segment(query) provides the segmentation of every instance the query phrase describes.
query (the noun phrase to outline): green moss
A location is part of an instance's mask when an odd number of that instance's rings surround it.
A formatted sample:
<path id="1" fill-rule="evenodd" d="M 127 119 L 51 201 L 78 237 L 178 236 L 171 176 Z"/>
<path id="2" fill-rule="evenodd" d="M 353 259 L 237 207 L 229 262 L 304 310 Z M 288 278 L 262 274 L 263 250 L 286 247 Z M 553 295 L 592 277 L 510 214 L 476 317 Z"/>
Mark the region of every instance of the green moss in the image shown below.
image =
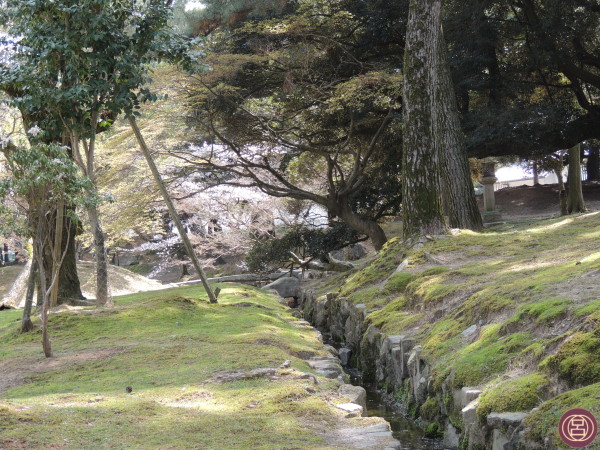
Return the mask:
<path id="1" fill-rule="evenodd" d="M 147 264 L 136 264 L 138 265 L 133 265 L 126 267 L 129 270 L 134 273 L 142 275 L 146 275 L 152 272 L 152 267 Z"/>
<path id="2" fill-rule="evenodd" d="M 337 381 L 323 380 L 317 385 L 295 379 L 296 371 L 311 371 L 303 358 L 322 353 L 322 346 L 313 330 L 298 327 L 291 323 L 295 320 L 275 298 L 266 292 L 246 286 L 224 285 L 217 305 L 209 305 L 201 287 L 191 286 L 117 297 L 113 309 L 86 309 L 56 313 L 50 316 L 49 330 L 57 363 L 31 372 L 23 361 L 41 361 L 40 333 L 17 334 L 17 321 L 0 323 L 0 349 L 12 349 L 0 357 L 10 367 L 21 368 L 20 384 L 0 393 L 0 447 L 41 448 L 121 448 L 124 444 L 136 448 L 187 448 L 191 442 L 202 448 L 252 448 L 258 442 L 266 448 L 315 448 L 323 445 L 323 440 L 316 430 L 310 428 L 310 423 L 331 424 L 333 417 L 326 398 L 337 385 Z M 224 372 L 279 366 L 285 360 L 291 360 L 291 369 L 280 369 L 278 381 L 262 378 L 219 383 L 214 378 Z M 133 386 L 132 394 L 125 394 L 125 386 Z"/>
<path id="3" fill-rule="evenodd" d="M 529 316 L 535 318 L 535 323 L 539 325 L 548 325 L 555 319 L 565 314 L 572 302 L 570 299 L 553 299 L 539 302 L 537 302 L 524 306 L 517 315 L 517 320 L 521 319 L 525 316 Z"/>
<path id="4" fill-rule="evenodd" d="M 383 290 L 387 293 L 394 293 L 403 292 L 408 284 L 414 279 L 414 275 L 409 273 L 401 272 L 391 276 L 387 281 Z"/>
<path id="5" fill-rule="evenodd" d="M 340 290 L 340 295 L 346 297 L 354 292 L 378 281 L 382 281 L 389 277 L 392 272 L 398 267 L 403 258 L 402 247 L 402 243 L 397 237 L 387 242 L 377 256 L 371 263 L 348 278 Z"/>
<path id="6" fill-rule="evenodd" d="M 526 376 L 516 378 L 501 382 L 494 386 L 485 390 L 479 397 L 479 405 L 477 409 L 477 413 L 481 418 L 485 418 L 490 412 L 527 412 L 539 404 L 542 390 L 548 386 L 548 381 L 545 375 L 538 373 L 533 373 Z"/>
<path id="7" fill-rule="evenodd" d="M 440 411 L 438 402 L 435 397 L 428 397 L 426 401 L 421 405 L 419 411 L 420 417 L 429 421 L 433 421 L 438 415 Z"/>
<path id="8" fill-rule="evenodd" d="M 360 304 L 362 303 L 370 305 L 373 302 L 380 297 L 384 297 L 382 293 L 378 286 L 372 286 L 367 288 L 354 292 L 347 297 L 348 300 L 356 304 Z"/>
<path id="9" fill-rule="evenodd" d="M 438 265 L 424 270 L 416 275 L 419 277 L 427 277 L 442 274 L 449 272 L 449 268 L 445 266 Z"/>
<path id="10" fill-rule="evenodd" d="M 600 398 L 600 382 L 595 384 L 578 389 L 572 390 L 557 396 L 541 404 L 537 410 L 533 412 L 525 419 L 526 431 L 525 437 L 539 444 L 541 449 L 545 446 L 546 438 L 552 437 L 554 445 L 559 448 L 569 448 L 562 441 L 558 433 L 558 424 L 562 415 L 570 409 L 581 408 L 588 410 L 597 417 L 600 417 L 600 403 L 597 398 Z M 598 448 L 595 442 L 590 448 Z"/>
<path id="11" fill-rule="evenodd" d="M 600 311 L 600 300 L 595 300 L 583 306 L 578 307 L 574 310 L 574 314 L 577 316 L 591 315 Z"/>
<path id="12" fill-rule="evenodd" d="M 427 426 L 424 431 L 424 435 L 429 438 L 434 439 L 443 437 L 444 432 L 440 425 L 437 423 L 432 423 L 428 425 Z"/>
<path id="13" fill-rule="evenodd" d="M 507 369 L 510 360 L 531 344 L 531 337 L 529 332 L 520 332 L 504 337 L 500 337 L 495 333 L 488 336 L 482 336 L 479 340 L 468 346 L 458 352 L 458 357 L 453 363 L 455 370 L 453 384 L 455 388 L 460 388 L 464 386 L 476 386 L 492 378 L 495 374 L 502 373 Z"/>
<path id="14" fill-rule="evenodd" d="M 565 340 L 559 348 L 556 354 L 548 357 L 540 365 L 541 368 L 559 375 L 559 377 L 565 380 L 572 386 L 577 386 L 600 382 L 600 337 L 594 333 L 577 332 Z"/>

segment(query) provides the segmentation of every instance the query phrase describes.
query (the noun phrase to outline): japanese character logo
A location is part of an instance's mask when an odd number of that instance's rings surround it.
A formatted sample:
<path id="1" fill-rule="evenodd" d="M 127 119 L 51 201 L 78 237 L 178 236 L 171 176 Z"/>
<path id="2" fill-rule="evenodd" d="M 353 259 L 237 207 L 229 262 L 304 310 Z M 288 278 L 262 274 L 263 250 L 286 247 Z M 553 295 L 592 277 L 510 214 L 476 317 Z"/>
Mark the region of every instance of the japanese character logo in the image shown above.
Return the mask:
<path id="1" fill-rule="evenodd" d="M 563 415 L 559 423 L 559 434 L 564 443 L 574 448 L 582 448 L 592 443 L 595 439 L 598 432 L 598 424 L 593 414 L 584 409 L 571 409 Z"/>

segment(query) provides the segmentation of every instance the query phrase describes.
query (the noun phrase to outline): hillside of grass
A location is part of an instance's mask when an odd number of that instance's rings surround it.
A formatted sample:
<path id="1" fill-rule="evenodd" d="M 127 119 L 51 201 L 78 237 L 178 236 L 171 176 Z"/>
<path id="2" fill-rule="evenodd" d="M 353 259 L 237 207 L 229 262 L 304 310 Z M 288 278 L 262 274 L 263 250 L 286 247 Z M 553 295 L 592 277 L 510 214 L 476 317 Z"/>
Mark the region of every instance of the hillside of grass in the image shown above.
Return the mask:
<path id="1" fill-rule="evenodd" d="M 448 236 L 433 236 L 410 249 L 397 237 L 390 240 L 380 253 L 351 273 L 333 277 L 316 287 L 322 293 L 332 291 L 356 304 L 365 304 L 368 312 L 367 321 L 389 335 L 412 336 L 423 349 L 422 357 L 433 370 L 433 396 L 448 403 L 444 396 L 463 387 L 478 387 L 483 389 L 477 412 L 482 419 L 491 412 L 529 411 L 538 407 L 526 420 L 529 436 L 539 441 L 552 434 L 560 445 L 556 426 L 561 415 L 570 408 L 580 407 L 588 409 L 600 417 L 600 295 L 598 288 L 600 268 L 600 211 L 545 220 L 518 219 L 480 232 L 458 231 Z M 450 420 L 460 429 L 460 412 L 451 412 Z"/>
<path id="2" fill-rule="evenodd" d="M 360 418 L 346 419 L 334 404 L 349 401 L 335 393 L 341 382 L 316 376 L 316 385 L 305 358 L 327 354 L 315 331 L 299 323 L 272 295 L 250 287 L 224 285 L 217 305 L 209 305 L 200 287 L 192 286 L 116 297 L 113 309 L 72 308 L 51 314 L 49 324 L 54 356 L 46 360 L 41 350 L 39 330 L 26 334 L 18 334 L 19 310 L 0 311 L 0 448 L 251 448 L 310 448 L 331 446 L 326 437 L 339 426 L 362 426 L 374 423 L 374 419 Z M 288 359 L 289 367 L 279 368 Z M 272 371 L 254 371 L 268 368 Z"/>

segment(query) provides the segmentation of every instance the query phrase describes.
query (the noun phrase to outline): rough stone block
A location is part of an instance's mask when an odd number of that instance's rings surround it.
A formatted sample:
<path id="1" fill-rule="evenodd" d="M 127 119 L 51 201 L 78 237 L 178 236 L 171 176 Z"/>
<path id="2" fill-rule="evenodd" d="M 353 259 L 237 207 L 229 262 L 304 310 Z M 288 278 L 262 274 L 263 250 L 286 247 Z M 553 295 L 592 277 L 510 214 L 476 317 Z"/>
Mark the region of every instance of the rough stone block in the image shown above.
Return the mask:
<path id="1" fill-rule="evenodd" d="M 474 387 L 463 387 L 462 389 L 453 391 L 453 395 L 454 403 L 457 410 L 461 410 L 462 409 L 474 400 L 477 399 L 482 392 L 482 390 Z"/>
<path id="2" fill-rule="evenodd" d="M 348 366 L 350 363 L 352 354 L 352 350 L 349 348 L 340 348 L 338 352 L 340 361 L 343 366 Z"/>
<path id="3" fill-rule="evenodd" d="M 339 389 L 339 394 L 349 399 L 351 403 L 353 403 L 362 406 L 364 411 L 366 411 L 366 390 L 360 386 L 356 386 L 349 384 L 343 384 Z"/>
<path id="4" fill-rule="evenodd" d="M 521 424 L 521 423 L 528 415 L 527 413 L 517 412 L 507 412 L 501 413 L 491 412 L 487 417 L 487 425 L 495 429 L 506 429 L 515 428 Z"/>
<path id="5" fill-rule="evenodd" d="M 445 430 L 443 439 L 442 444 L 445 449 L 457 449 L 459 446 L 459 435 L 456 429 L 453 425 L 448 422 Z"/>
<path id="6" fill-rule="evenodd" d="M 504 433 L 499 430 L 495 429 L 493 430 L 492 443 L 492 450 L 503 450 L 506 448 L 503 446 L 509 442 L 509 440 Z"/>

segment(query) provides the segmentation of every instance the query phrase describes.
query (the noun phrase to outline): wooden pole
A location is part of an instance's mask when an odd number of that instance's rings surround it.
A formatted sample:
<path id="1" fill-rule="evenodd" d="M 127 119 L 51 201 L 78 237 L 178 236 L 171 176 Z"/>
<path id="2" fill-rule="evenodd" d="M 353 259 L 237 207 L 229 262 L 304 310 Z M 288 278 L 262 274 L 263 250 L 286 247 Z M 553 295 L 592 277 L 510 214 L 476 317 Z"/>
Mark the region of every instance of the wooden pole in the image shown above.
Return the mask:
<path id="1" fill-rule="evenodd" d="M 199 275 L 203 285 L 207 293 L 211 303 L 217 303 L 217 298 L 208 283 L 207 278 L 201 265 L 193 249 L 192 245 L 186 232 L 182 225 L 178 215 L 166 189 L 165 185 L 150 153 L 135 119 L 132 115 L 129 119 L 130 125 L 135 135 L 139 145 L 145 157 L 156 182 L 167 205 L 170 215 L 178 230 L 186 251 Z"/>

